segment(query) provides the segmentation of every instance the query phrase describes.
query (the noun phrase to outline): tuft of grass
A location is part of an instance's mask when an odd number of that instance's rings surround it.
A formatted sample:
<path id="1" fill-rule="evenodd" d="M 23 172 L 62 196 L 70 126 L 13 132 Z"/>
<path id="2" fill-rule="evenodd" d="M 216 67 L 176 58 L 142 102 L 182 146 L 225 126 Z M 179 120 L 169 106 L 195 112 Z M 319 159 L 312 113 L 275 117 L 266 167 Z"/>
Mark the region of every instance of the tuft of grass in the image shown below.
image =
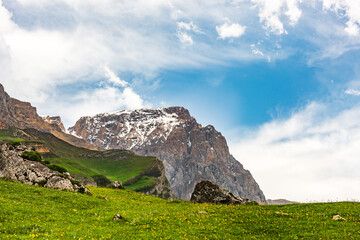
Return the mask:
<path id="1" fill-rule="evenodd" d="M 47 167 L 55 171 L 59 171 L 57 172 L 62 173 L 67 172 L 67 168 L 66 170 L 65 168 L 55 164 L 49 164 L 51 165 L 47 165 Z"/>
<path id="2" fill-rule="evenodd" d="M 33 161 L 40 162 L 42 161 L 42 157 L 41 156 L 38 152 L 34 151 L 26 151 L 22 153 L 21 157 L 28 160 Z"/>
<path id="3" fill-rule="evenodd" d="M 0 180 L 0 239 L 132 239 L 360 239 L 359 223 L 360 219 L 360 203 L 348 202 L 283 205 L 232 206 L 205 204 L 196 204 L 185 201 L 169 201 L 126 190 L 121 191 L 105 188 L 90 187 L 93 196 L 60 191 Z M 332 219 L 334 215 L 339 215 L 347 220 L 341 221 L 336 221 Z M 123 219 L 116 221 L 111 220 L 116 214 L 120 214 Z"/>

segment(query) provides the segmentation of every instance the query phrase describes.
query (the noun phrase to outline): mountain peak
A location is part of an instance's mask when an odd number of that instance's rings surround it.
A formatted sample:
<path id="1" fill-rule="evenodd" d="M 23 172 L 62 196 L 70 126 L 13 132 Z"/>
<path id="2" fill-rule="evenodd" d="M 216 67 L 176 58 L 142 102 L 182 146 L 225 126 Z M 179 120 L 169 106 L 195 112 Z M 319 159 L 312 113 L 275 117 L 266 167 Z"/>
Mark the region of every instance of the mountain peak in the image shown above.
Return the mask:
<path id="1" fill-rule="evenodd" d="M 166 107 L 168 108 L 152 109 L 124 110 L 113 113 L 105 113 L 90 117 L 81 117 L 73 127 L 69 128 L 69 133 L 82 138 L 88 142 L 107 149 L 125 149 L 130 150 L 140 155 L 150 155 L 158 157 L 164 164 L 167 178 L 169 179 L 172 190 L 176 196 L 188 200 L 197 182 L 204 180 L 209 180 L 228 190 L 236 195 L 260 202 L 266 202 L 265 197 L 257 184 L 249 172 L 243 168 L 241 164 L 231 156 L 225 139 L 211 124 L 203 128 L 190 114 L 188 110 L 182 107 Z"/>

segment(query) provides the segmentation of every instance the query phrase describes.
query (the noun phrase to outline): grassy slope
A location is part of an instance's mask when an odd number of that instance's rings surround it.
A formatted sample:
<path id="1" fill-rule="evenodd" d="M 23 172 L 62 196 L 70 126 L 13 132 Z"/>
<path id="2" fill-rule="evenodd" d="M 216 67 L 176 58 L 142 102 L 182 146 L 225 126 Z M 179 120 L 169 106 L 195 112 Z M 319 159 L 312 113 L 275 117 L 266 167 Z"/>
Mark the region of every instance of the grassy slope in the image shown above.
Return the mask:
<path id="1" fill-rule="evenodd" d="M 99 188 L 91 188 L 92 196 L 59 191 L 20 184 L 0 180 L 0 239 L 29 239 L 33 238 L 44 239 L 164 239 L 306 239 L 360 239 L 360 203 L 345 202 L 341 203 L 305 204 L 274 206 L 227 206 L 204 204 L 196 204 L 180 201 L 168 201 L 134 192 Z M 332 216 L 339 213 L 347 221 L 333 221 Z M 118 221 L 111 221 L 112 217 L 119 212 L 125 219 Z M 208 214 L 199 214 L 199 211 L 206 211 Z"/>
<path id="2" fill-rule="evenodd" d="M 45 159 L 50 161 L 50 162 L 61 166 L 65 168 L 76 178 L 87 183 L 92 181 L 91 175 L 99 174 L 104 175 L 112 181 L 119 180 L 123 182 L 136 176 L 150 167 L 157 161 L 155 157 L 148 157 L 138 156 L 129 151 L 121 150 L 95 151 L 76 147 L 63 141 L 48 133 L 45 133 L 30 129 L 24 130 L 23 136 L 15 129 L 10 129 L 8 130 L 0 130 L 0 140 L 42 143 L 46 146 L 50 147 L 52 153 L 44 155 Z M 145 186 L 152 185 L 156 182 L 154 177 L 140 179 L 140 181 L 127 187 L 133 190 L 141 189 Z M 37 139 L 34 141 L 30 141 L 29 139 Z"/>

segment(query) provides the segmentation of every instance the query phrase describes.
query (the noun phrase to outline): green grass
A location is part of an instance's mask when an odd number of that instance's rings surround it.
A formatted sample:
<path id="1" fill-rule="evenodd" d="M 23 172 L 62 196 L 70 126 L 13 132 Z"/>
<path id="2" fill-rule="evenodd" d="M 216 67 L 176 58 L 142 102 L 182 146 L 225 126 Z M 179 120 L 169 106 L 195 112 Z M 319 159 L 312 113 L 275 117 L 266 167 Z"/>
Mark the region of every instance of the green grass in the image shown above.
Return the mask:
<path id="1" fill-rule="evenodd" d="M 149 239 L 360 239 L 360 203 L 345 202 L 335 203 L 302 204 L 275 206 L 233 206 L 202 204 L 195 204 L 183 201 L 169 201 L 125 190 L 118 190 L 90 187 L 93 196 L 64 192 L 0 180 L 0 239 Z M 125 219 L 117 221 L 112 221 L 112 217 L 119 212 Z M 347 221 L 335 221 L 331 218 L 338 213 Z M 208 214 L 199 214 L 203 210 Z"/>
<path id="2" fill-rule="evenodd" d="M 154 157 L 150 157 L 138 156 L 129 151 L 123 150 L 117 150 L 97 151 L 76 147 L 63 141 L 48 133 L 41 132 L 31 129 L 20 130 L 15 128 L 4 130 L 0 130 L 0 139 L 9 142 L 17 142 L 42 144 L 50 148 L 50 153 L 43 154 L 44 160 L 62 167 L 69 171 L 72 176 L 88 185 L 94 183 L 92 176 L 97 175 L 103 175 L 112 181 L 119 180 L 123 182 L 136 177 L 140 179 L 142 174 L 154 165 L 158 160 Z M 154 186 L 154 178 L 142 178 L 139 183 L 136 182 L 126 187 L 132 190 L 140 190 L 147 186 Z"/>

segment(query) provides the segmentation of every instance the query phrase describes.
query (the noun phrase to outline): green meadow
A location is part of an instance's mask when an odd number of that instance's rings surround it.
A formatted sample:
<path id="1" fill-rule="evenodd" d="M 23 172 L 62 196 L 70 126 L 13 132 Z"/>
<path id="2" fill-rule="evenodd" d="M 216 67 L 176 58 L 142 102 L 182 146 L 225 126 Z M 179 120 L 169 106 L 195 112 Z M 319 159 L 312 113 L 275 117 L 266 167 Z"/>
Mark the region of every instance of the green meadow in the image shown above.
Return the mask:
<path id="1" fill-rule="evenodd" d="M 234 206 L 203 204 L 197 204 L 178 200 L 170 201 L 126 190 L 116 190 L 104 188 L 90 187 L 92 196 L 48 189 L 0 180 L 0 239 L 360 239 L 360 203 L 348 202 L 301 204 L 274 206 Z M 118 213 L 124 218 L 116 221 L 111 218 Z M 336 221 L 332 219 L 334 215 L 339 215 L 345 219 Z"/>

